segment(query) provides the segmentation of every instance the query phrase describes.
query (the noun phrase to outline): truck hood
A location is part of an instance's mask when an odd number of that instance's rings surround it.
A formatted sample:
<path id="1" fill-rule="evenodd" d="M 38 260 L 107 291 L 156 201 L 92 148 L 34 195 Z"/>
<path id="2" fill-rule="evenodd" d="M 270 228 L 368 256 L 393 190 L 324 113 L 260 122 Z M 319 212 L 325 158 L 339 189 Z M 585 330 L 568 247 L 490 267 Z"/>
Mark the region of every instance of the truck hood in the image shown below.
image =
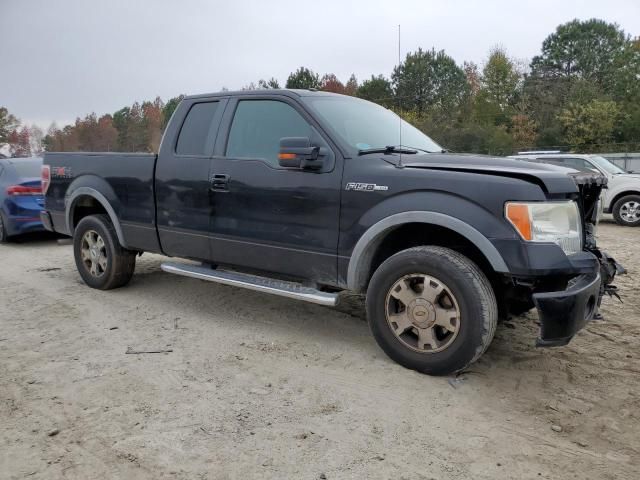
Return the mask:
<path id="1" fill-rule="evenodd" d="M 419 154 L 403 155 L 401 165 L 405 168 L 455 171 L 517 178 L 539 185 L 546 193 L 573 193 L 579 190 L 578 186 L 587 184 L 604 186 L 607 178 L 599 174 L 586 172 L 549 164 L 536 163 L 519 160 L 481 155 L 442 153 L 431 153 L 429 154 Z M 384 155 L 384 160 L 400 167 L 400 155 Z"/>

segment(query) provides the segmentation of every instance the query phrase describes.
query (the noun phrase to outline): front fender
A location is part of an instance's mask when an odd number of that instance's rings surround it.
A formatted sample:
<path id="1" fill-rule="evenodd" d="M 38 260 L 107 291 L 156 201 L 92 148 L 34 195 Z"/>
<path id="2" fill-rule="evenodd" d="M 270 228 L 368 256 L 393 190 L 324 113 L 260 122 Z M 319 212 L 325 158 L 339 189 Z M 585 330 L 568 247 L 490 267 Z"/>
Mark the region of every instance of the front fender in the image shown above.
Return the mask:
<path id="1" fill-rule="evenodd" d="M 347 276 L 347 285 L 350 290 L 361 291 L 365 288 L 370 264 L 379 244 L 390 231 L 402 225 L 412 223 L 422 223 L 441 226 L 456 232 L 470 241 L 481 251 L 496 272 L 508 273 L 509 269 L 501 255 L 491 242 L 479 231 L 467 223 L 455 217 L 438 212 L 426 211 L 408 211 L 391 215 L 379 221 L 367 229 L 355 245 L 349 262 Z"/>

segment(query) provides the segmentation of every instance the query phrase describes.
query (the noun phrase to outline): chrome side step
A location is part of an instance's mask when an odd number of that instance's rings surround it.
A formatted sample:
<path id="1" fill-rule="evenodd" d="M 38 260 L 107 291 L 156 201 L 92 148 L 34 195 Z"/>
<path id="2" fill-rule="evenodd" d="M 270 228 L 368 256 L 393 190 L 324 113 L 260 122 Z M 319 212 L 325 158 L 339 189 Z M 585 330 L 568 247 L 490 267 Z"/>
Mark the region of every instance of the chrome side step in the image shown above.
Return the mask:
<path id="1" fill-rule="evenodd" d="M 175 274 L 253 290 L 305 301 L 327 306 L 335 306 L 338 301 L 338 294 L 324 292 L 292 282 L 281 281 L 253 275 L 230 271 L 216 270 L 197 265 L 174 263 L 163 263 L 161 267 L 163 271 Z"/>

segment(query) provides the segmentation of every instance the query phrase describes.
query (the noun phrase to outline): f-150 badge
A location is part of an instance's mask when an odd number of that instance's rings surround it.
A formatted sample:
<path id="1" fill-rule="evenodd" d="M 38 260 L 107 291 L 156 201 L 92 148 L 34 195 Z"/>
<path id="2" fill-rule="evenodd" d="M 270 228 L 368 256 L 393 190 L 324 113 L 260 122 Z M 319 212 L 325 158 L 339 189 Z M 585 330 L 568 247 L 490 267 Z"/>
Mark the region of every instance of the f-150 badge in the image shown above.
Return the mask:
<path id="1" fill-rule="evenodd" d="M 366 183 L 348 182 L 346 186 L 345 190 L 350 191 L 348 190 L 359 191 L 388 191 L 388 186 L 374 184 Z"/>

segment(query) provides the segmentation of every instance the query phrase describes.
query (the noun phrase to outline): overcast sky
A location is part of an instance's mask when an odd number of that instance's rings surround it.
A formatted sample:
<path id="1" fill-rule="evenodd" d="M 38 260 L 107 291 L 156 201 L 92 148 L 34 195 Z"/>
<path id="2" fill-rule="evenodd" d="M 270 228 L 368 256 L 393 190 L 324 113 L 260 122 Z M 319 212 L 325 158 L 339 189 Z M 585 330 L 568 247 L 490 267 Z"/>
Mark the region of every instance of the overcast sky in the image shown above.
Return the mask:
<path id="1" fill-rule="evenodd" d="M 534 1 L 468 0 L 347 1 L 237 0 L 0 0 L 0 103 L 25 122 L 46 127 L 55 120 L 60 126 L 92 111 L 100 114 L 114 111 L 137 100 L 216 91 L 224 87 L 235 89 L 274 75 L 283 85 L 289 73 L 302 64 L 321 74 L 332 72 L 345 82 L 353 72 L 360 81 L 379 72 L 388 76 L 397 62 L 397 24 L 402 26 L 402 55 L 419 47 L 443 49 L 460 64 L 467 59 L 482 65 L 490 48 L 501 43 L 513 57 L 528 60 L 539 52 L 542 40 L 559 24 L 575 18 L 586 19 L 594 17 L 617 23 L 630 35 L 640 35 L 640 0 L 538 0 Z"/>

